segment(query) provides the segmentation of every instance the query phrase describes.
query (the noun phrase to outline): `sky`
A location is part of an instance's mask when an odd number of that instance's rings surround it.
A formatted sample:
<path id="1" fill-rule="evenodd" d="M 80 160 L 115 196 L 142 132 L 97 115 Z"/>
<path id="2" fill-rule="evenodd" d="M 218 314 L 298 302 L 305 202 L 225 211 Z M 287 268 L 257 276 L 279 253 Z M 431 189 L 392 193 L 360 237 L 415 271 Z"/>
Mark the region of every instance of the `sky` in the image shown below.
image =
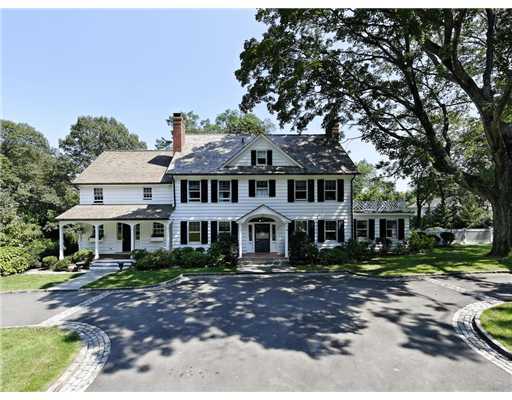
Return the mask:
<path id="1" fill-rule="evenodd" d="M 2 119 L 28 123 L 46 136 L 52 146 L 57 147 L 58 141 L 67 135 L 71 126 L 80 115 L 111 116 L 122 122 L 152 148 L 157 138 L 171 136 L 166 120 L 172 112 L 193 110 L 203 118 L 214 119 L 216 115 L 229 108 L 236 109 L 245 91 L 233 75 L 239 64 L 239 57 L 244 41 L 253 37 L 259 38 L 266 27 L 254 19 L 255 10 L 198 9 L 192 10 L 119 10 L 1 10 L 1 83 Z M 372 145 L 356 139 L 347 142 L 343 145 L 355 162 L 364 159 L 375 164 L 381 158 Z M 277 127 L 276 133 L 291 133 L 289 125 L 280 130 L 275 117 L 269 114 L 264 104 L 253 110 L 258 117 L 271 119 Z M 305 132 L 322 133 L 319 120 L 314 120 Z M 344 127 L 346 137 L 358 137 L 357 131 Z M 407 186 L 404 181 L 398 181 L 398 190 L 405 190 Z"/>

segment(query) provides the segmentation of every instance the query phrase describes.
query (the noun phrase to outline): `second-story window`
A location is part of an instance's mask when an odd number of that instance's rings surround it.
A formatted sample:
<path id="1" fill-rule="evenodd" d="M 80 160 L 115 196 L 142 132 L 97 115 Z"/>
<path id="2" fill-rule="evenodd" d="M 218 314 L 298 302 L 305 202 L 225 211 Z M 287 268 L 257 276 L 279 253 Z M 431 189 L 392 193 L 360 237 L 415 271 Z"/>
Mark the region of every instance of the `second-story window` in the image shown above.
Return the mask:
<path id="1" fill-rule="evenodd" d="M 102 204 L 103 202 L 103 188 L 94 188 L 93 191 L 94 199 L 94 203 L 97 204 Z"/>
<path id="2" fill-rule="evenodd" d="M 152 200 L 152 188 L 150 187 L 144 187 L 143 190 L 143 200 Z"/>
<path id="3" fill-rule="evenodd" d="M 268 197 L 269 195 L 269 186 L 268 181 L 256 181 L 256 197 Z"/>
<path id="4" fill-rule="evenodd" d="M 188 188 L 189 194 L 188 192 L 189 201 L 192 202 L 199 202 L 201 199 L 201 193 L 200 182 L 199 180 L 195 181 L 192 180 L 188 182 Z"/>
<path id="5" fill-rule="evenodd" d="M 295 183 L 295 200 L 298 201 L 305 201 L 307 198 L 307 181 L 305 180 L 296 180 Z"/>
<path id="6" fill-rule="evenodd" d="M 219 181 L 219 201 L 222 202 L 230 202 L 231 200 L 231 181 L 221 181 L 223 180 Z"/>
<path id="7" fill-rule="evenodd" d="M 256 164 L 259 165 L 267 165 L 267 151 L 265 150 L 257 150 L 256 153 Z"/>
<path id="8" fill-rule="evenodd" d="M 325 191 L 324 189 L 325 196 L 325 200 L 336 200 L 337 189 L 336 186 L 336 180 L 326 180 L 325 183 Z"/>

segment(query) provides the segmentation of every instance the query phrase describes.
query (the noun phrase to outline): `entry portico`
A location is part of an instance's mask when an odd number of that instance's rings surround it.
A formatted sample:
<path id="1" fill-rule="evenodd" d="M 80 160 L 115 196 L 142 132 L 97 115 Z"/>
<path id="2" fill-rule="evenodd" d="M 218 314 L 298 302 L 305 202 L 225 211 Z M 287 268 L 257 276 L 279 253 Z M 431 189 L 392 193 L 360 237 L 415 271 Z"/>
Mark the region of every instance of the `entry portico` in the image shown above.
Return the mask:
<path id="1" fill-rule="evenodd" d="M 238 239 L 239 257 L 243 256 L 244 251 L 251 253 L 270 253 L 272 252 L 281 253 L 288 258 L 288 225 L 291 221 L 291 219 L 279 212 L 264 204 L 262 204 L 236 220 L 239 226 L 238 233 Z M 244 238 L 246 242 L 244 246 Z"/>

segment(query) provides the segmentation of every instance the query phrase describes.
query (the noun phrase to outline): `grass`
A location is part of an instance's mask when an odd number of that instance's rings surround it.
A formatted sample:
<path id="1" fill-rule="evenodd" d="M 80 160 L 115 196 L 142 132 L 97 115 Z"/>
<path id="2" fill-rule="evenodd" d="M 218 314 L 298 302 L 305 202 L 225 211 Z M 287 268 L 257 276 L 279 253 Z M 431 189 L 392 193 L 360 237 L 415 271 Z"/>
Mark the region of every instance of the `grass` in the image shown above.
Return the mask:
<path id="1" fill-rule="evenodd" d="M 2 277 L 0 277 L 0 292 L 20 290 L 43 289 L 62 283 L 81 275 L 80 273 L 71 273 L 49 274 L 42 273 L 40 274 L 19 274 Z"/>
<path id="2" fill-rule="evenodd" d="M 0 391 L 4 392 L 33 391 L 45 391 L 53 381 L 57 379 L 72 361 L 80 348 L 80 340 L 77 334 L 64 331 L 54 327 L 48 328 L 28 328 L 8 328 L 0 329 Z"/>
<path id="3" fill-rule="evenodd" d="M 300 267 L 306 271 L 322 269 L 333 271 L 348 271 L 380 276 L 392 276 L 422 274 L 457 273 L 482 272 L 512 272 L 512 257 L 501 259 L 490 258 L 485 255 L 491 250 L 489 245 L 463 245 L 444 248 L 436 248 L 427 254 L 393 255 L 376 257 L 369 261 L 353 264 L 326 266 L 312 266 Z"/>
<path id="4" fill-rule="evenodd" d="M 221 267 L 217 268 L 202 268 L 192 269 L 174 268 L 146 271 L 142 271 L 131 269 L 111 274 L 103 277 L 85 286 L 88 288 L 100 288 L 104 289 L 109 288 L 127 288 L 153 285 L 173 279 L 181 274 L 194 273 L 231 273 L 235 272 L 233 268 Z"/>
<path id="5" fill-rule="evenodd" d="M 508 302 L 488 309 L 481 314 L 480 321 L 485 330 L 506 348 L 512 352 L 512 302 Z"/>

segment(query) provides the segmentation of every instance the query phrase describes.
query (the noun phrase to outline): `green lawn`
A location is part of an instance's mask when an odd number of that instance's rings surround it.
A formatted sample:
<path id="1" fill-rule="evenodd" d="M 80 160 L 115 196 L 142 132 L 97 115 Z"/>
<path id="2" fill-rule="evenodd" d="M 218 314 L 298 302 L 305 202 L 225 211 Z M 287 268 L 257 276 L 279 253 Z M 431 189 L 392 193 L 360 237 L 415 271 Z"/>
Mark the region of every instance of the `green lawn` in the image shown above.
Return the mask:
<path id="1" fill-rule="evenodd" d="M 0 277 L 0 292 L 19 290 L 41 289 L 45 289 L 55 285 L 70 280 L 82 274 L 78 273 L 46 274 L 42 273 L 40 274 L 19 274 L 2 277 Z"/>
<path id="2" fill-rule="evenodd" d="M 431 252 L 427 254 L 395 255 L 376 257 L 369 261 L 355 264 L 327 266 L 310 266 L 302 268 L 307 271 L 322 269 L 333 271 L 349 271 L 380 276 L 389 276 L 423 274 L 452 273 L 485 272 L 501 271 L 506 272 L 512 272 L 512 256 L 501 260 L 485 257 L 490 250 L 490 246 L 486 245 L 454 246 L 446 248 L 436 248 Z"/>
<path id="3" fill-rule="evenodd" d="M 126 270 L 105 276 L 96 281 L 90 283 L 85 287 L 92 288 L 121 288 L 138 287 L 152 285 L 167 281 L 176 277 L 181 274 L 192 273 L 233 273 L 235 269 L 229 268 L 204 268 L 194 269 L 168 268 L 170 269 L 165 269 L 150 271 L 140 271 L 133 269 Z"/>
<path id="4" fill-rule="evenodd" d="M 54 327 L 50 328 L 30 328 L 8 328 L 0 329 L 0 391 L 6 392 L 25 391 L 44 391 L 62 374 L 66 367 L 70 364 L 80 348 L 80 340 L 77 334 L 64 331 Z"/>
<path id="5" fill-rule="evenodd" d="M 483 312 L 480 319 L 482 325 L 486 331 L 510 351 L 512 351 L 512 302 L 508 302 L 491 308 Z"/>

